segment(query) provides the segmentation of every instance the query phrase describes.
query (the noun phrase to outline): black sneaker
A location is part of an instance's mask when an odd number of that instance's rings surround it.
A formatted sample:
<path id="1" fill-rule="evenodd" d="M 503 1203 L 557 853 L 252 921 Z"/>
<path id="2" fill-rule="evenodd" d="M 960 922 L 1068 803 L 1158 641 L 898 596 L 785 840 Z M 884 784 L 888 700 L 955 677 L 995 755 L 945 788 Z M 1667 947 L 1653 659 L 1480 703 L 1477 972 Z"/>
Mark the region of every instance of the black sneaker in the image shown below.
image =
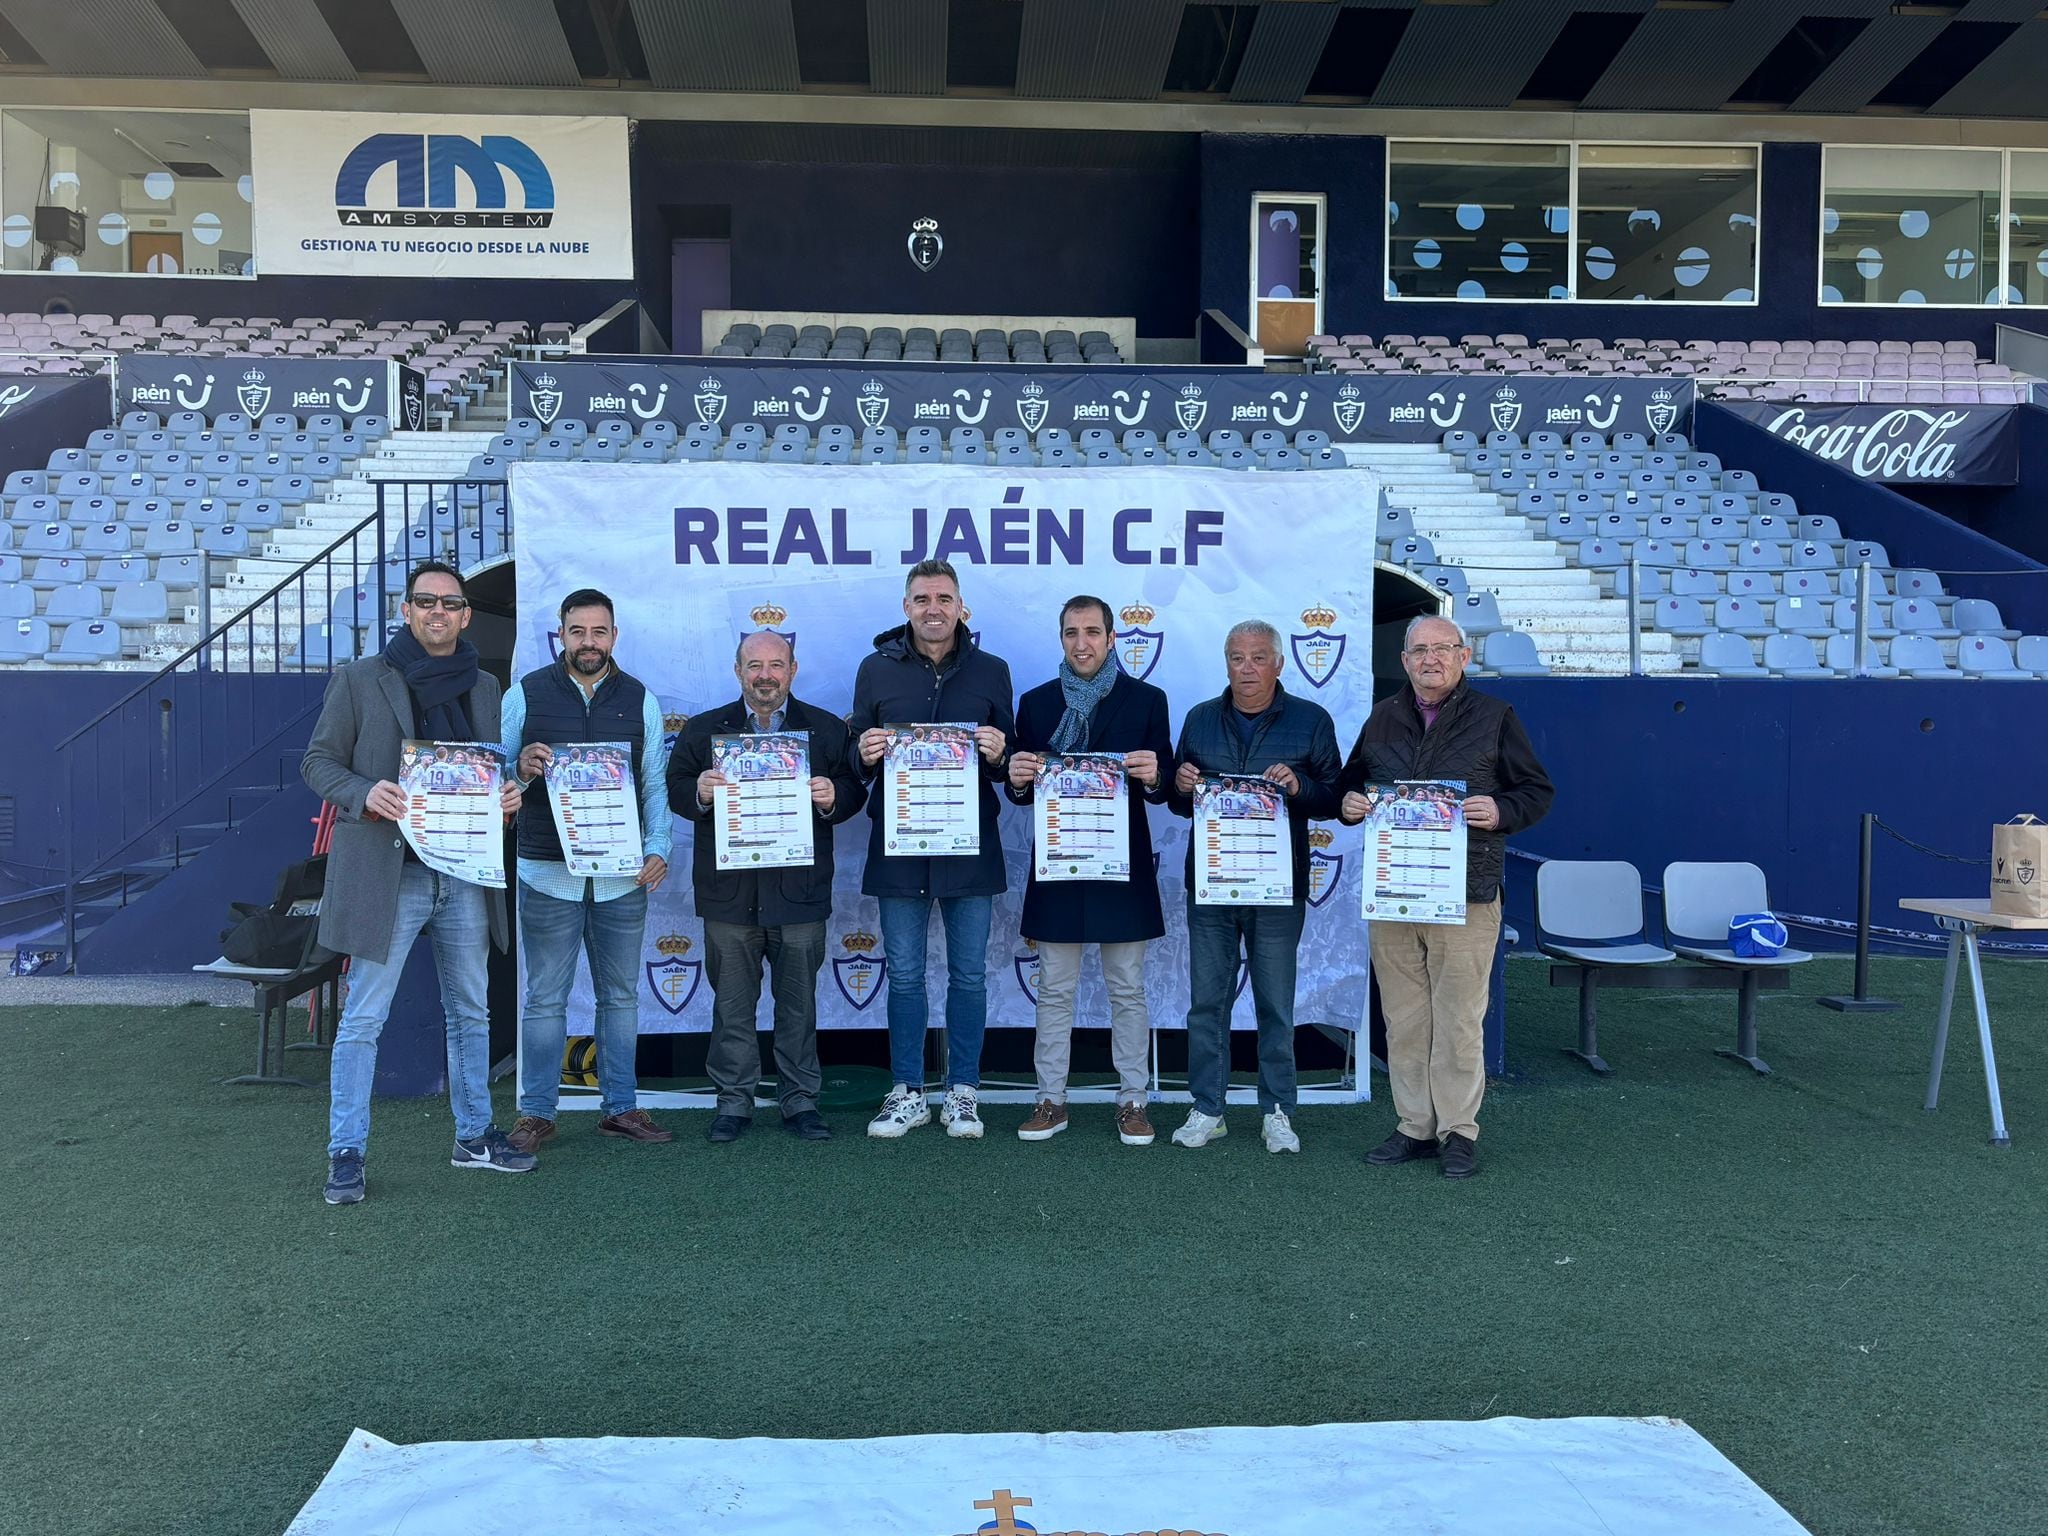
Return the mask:
<path id="1" fill-rule="evenodd" d="M 1376 1165 L 1391 1165 L 1439 1155 L 1436 1143 L 1411 1137 L 1396 1129 L 1380 1144 L 1365 1154 L 1365 1162 Z"/>
<path id="2" fill-rule="evenodd" d="M 330 1155 L 330 1171 L 323 1189 L 323 1197 L 329 1205 L 360 1203 L 365 1197 L 364 1153 L 355 1149 L 344 1149 Z"/>
<path id="3" fill-rule="evenodd" d="M 1441 1172 L 1445 1178 L 1459 1179 L 1473 1177 L 1478 1171 L 1473 1140 L 1452 1132 L 1443 1138 L 1440 1150 Z"/>
<path id="4" fill-rule="evenodd" d="M 492 1125 L 481 1136 L 467 1140 L 456 1138 L 451 1156 L 451 1165 L 458 1168 L 473 1168 L 512 1173 L 523 1173 L 532 1170 L 537 1164 L 537 1157 L 531 1153 L 518 1151 L 511 1146 L 505 1134 Z"/>
<path id="5" fill-rule="evenodd" d="M 808 1141 L 824 1141 L 832 1139 L 833 1133 L 819 1111 L 811 1108 L 785 1118 L 783 1122 L 785 1130 L 801 1139 Z"/>
<path id="6" fill-rule="evenodd" d="M 728 1144 L 736 1141 L 746 1134 L 751 1124 L 750 1117 L 728 1114 L 718 1114 L 714 1118 L 707 1135 L 707 1140 L 713 1144 Z"/>

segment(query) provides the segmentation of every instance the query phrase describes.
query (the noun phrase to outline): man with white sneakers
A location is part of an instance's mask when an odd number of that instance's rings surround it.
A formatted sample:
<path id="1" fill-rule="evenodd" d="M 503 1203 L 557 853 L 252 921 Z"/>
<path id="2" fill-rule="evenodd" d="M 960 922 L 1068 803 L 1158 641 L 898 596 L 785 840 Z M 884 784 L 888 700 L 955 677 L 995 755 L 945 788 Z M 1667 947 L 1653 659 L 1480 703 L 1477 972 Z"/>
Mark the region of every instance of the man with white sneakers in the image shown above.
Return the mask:
<path id="1" fill-rule="evenodd" d="M 995 785 L 1004 779 L 1014 731 L 1010 670 L 1003 660 L 981 649 L 967 625 L 956 573 L 945 560 L 926 560 L 909 569 L 903 606 L 905 623 L 874 637 L 875 650 L 859 663 L 849 724 L 851 763 L 865 784 L 881 773 L 892 726 L 946 723 L 974 726 L 979 837 L 974 854 L 936 857 L 890 855 L 884 850 L 891 807 L 880 792 L 868 796 L 871 831 L 862 889 L 878 901 L 885 957 L 892 1088 L 867 1130 L 872 1138 L 895 1139 L 931 1121 L 923 1085 L 927 1027 L 927 940 L 932 908 L 938 907 L 946 943 L 946 1090 L 940 1117 L 950 1137 L 981 1138 L 977 1085 L 986 1015 L 987 954 L 994 896 L 1006 889 L 1006 868 L 998 835 Z"/>
<path id="2" fill-rule="evenodd" d="M 1285 906 L 1198 904 L 1195 899 L 1194 838 L 1190 839 L 1185 875 L 1190 973 L 1188 1021 L 1189 1083 L 1195 1107 L 1172 1141 L 1196 1149 L 1228 1133 L 1223 1114 L 1229 1074 L 1230 1024 L 1240 957 L 1244 958 L 1255 1007 L 1258 1042 L 1258 1090 L 1264 1143 L 1269 1152 L 1300 1152 L 1300 1139 L 1290 1122 L 1297 1103 L 1293 1013 L 1298 955 L 1308 892 L 1308 821 L 1336 817 L 1341 766 L 1331 717 L 1322 707 L 1279 686 L 1282 656 L 1278 631 L 1262 620 L 1248 619 L 1230 629 L 1224 646 L 1229 685 L 1219 697 L 1196 704 L 1184 719 L 1167 806 L 1177 815 L 1193 817 L 1196 786 L 1205 773 L 1264 777 L 1286 797 L 1292 857 L 1292 900 Z"/>

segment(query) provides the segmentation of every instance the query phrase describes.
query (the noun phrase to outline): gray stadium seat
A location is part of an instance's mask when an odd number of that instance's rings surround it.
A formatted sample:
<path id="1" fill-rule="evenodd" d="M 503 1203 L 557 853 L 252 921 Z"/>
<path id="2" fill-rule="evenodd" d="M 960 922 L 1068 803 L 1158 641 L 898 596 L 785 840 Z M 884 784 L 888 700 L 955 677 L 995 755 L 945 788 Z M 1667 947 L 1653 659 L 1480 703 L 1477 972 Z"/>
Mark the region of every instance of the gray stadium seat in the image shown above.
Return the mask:
<path id="1" fill-rule="evenodd" d="M 1762 678 L 1770 675 L 1764 668 L 1756 664 L 1750 640 L 1742 635 L 1717 631 L 1701 637 L 1699 665 L 1702 670 L 1720 677 L 1741 678 Z"/>
<path id="2" fill-rule="evenodd" d="M 17 663 L 41 660 L 50 649 L 50 637 L 47 622 L 40 617 L 22 617 L 0 624 L 0 661 Z"/>
<path id="3" fill-rule="evenodd" d="M 2048 636 L 2038 635 L 2028 635 L 2021 638 L 2015 646 L 2015 664 L 2038 677 L 2048 678 Z"/>
<path id="4" fill-rule="evenodd" d="M 167 590 L 160 581 L 136 580 L 113 588 L 108 614 L 116 623 L 125 627 L 165 623 L 169 618 L 169 602 Z"/>
<path id="5" fill-rule="evenodd" d="M 1603 969 L 1630 969 L 1675 962 L 1674 952 L 1647 941 L 1641 877 L 1633 865 L 1625 862 L 1547 860 L 1537 868 L 1535 903 L 1536 937 L 1540 952 L 1580 965 L 1579 1044 L 1572 1053 L 1602 1075 L 1610 1070 L 1598 1052 L 1596 998 Z"/>
<path id="6" fill-rule="evenodd" d="M 1486 670 L 1505 677 L 1533 677 L 1548 676 L 1550 670 L 1537 651 L 1532 637 L 1522 631 L 1505 629 L 1483 637 L 1481 648 L 1483 664 Z"/>
<path id="7" fill-rule="evenodd" d="M 123 647 L 122 631 L 118 625 L 99 619 L 74 621 L 66 626 L 57 647 L 44 653 L 43 661 L 56 665 L 91 665 L 120 659 Z"/>
<path id="8" fill-rule="evenodd" d="M 1764 667 L 1777 677 L 1794 680 L 1832 679 L 1835 674 L 1821 663 L 1813 638 L 1802 634 L 1780 633 L 1767 636 L 1764 641 L 1763 658 Z"/>
<path id="9" fill-rule="evenodd" d="M 1775 956 L 1755 958 L 1737 956 L 1728 945 L 1728 926 L 1736 916 L 1771 911 L 1763 871 L 1749 863 L 1679 863 L 1668 864 L 1663 873 L 1663 927 L 1667 942 L 1681 957 L 1743 971 L 1736 1050 L 1719 1053 L 1744 1062 L 1762 1074 L 1770 1070 L 1757 1054 L 1756 1006 L 1760 973 L 1811 961 L 1812 954 L 1788 947 Z"/>
<path id="10" fill-rule="evenodd" d="M 2020 632 L 2006 626 L 1995 603 L 1981 599 L 1960 598 L 1955 601 L 1950 621 L 1961 634 L 1994 636 L 2009 643 L 2021 638 Z"/>
<path id="11" fill-rule="evenodd" d="M 2033 680 L 2034 672 L 2016 666 L 2011 648 L 2005 639 L 1993 634 L 1971 634 L 1959 640 L 1956 652 L 1959 669 L 1966 676 L 1998 680 Z"/>
<path id="12" fill-rule="evenodd" d="M 1942 655 L 1939 642 L 1928 634 L 1900 634 L 1892 643 L 1889 655 L 1890 664 L 1906 677 L 1920 679 L 1938 679 L 1953 678 L 1960 675 L 1956 669 L 1949 666 Z"/>

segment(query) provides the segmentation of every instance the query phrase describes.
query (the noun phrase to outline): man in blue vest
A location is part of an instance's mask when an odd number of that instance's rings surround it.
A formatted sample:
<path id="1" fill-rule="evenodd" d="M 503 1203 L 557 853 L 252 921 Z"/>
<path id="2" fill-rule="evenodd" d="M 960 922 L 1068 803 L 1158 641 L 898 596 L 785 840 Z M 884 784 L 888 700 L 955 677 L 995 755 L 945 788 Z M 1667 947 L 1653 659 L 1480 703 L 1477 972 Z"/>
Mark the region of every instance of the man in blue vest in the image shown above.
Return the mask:
<path id="1" fill-rule="evenodd" d="M 602 1114 L 599 1133 L 640 1142 L 669 1142 L 673 1137 L 637 1105 L 638 984 L 648 899 L 666 876 L 672 834 L 665 787 L 666 748 L 659 702 L 653 692 L 611 660 L 617 634 L 612 601 L 601 591 L 581 588 L 564 599 L 559 612 L 562 659 L 528 674 L 506 693 L 502 710 L 503 747 L 519 778 L 529 784 L 543 774 L 557 746 L 603 742 L 627 744 L 636 774 L 644 861 L 637 876 L 574 876 L 569 874 L 546 793 L 527 795 L 517 823 L 519 915 L 526 971 L 526 993 L 521 1025 L 519 1115 L 508 1140 L 520 1151 L 532 1152 L 554 1135 L 570 992 L 579 948 L 588 959 L 595 1005 L 594 1026 Z"/>

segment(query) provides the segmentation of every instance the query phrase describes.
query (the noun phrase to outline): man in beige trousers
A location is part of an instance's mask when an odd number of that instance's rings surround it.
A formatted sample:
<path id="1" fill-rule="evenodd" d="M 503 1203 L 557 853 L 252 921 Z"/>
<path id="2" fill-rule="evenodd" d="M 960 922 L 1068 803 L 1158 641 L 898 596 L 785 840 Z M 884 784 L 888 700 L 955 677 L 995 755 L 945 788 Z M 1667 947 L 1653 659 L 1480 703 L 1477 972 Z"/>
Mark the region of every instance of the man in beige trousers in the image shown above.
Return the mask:
<path id="1" fill-rule="evenodd" d="M 1549 809 L 1555 792 L 1522 725 L 1507 703 L 1469 687 L 1463 676 L 1472 654 L 1460 627 L 1447 618 L 1426 615 L 1409 623 L 1401 658 L 1410 683 L 1373 709 L 1342 772 L 1340 818 L 1349 825 L 1362 821 L 1371 809 L 1364 786 L 1400 780 L 1463 780 L 1467 840 L 1466 921 L 1461 925 L 1374 921 L 1370 951 L 1386 1024 L 1388 1072 L 1399 1124 L 1366 1158 L 1378 1166 L 1437 1156 L 1444 1177 L 1463 1178 L 1476 1173 L 1477 1118 L 1484 1090 L 1483 1025 L 1498 935 L 1506 837 L 1534 825 Z"/>

